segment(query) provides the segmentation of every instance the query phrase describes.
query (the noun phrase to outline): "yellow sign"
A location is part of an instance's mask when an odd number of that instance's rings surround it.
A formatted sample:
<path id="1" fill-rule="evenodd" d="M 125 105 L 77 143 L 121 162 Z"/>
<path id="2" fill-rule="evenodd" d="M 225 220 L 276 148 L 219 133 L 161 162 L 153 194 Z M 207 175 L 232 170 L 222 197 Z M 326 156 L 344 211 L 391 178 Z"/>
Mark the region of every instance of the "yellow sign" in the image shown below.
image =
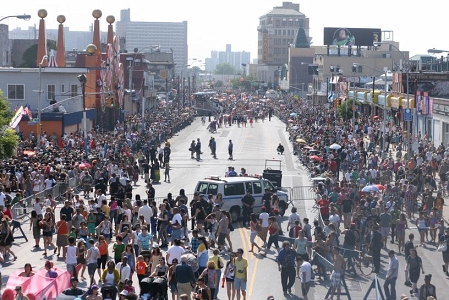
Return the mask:
<path id="1" fill-rule="evenodd" d="M 167 70 L 161 70 L 160 73 L 160 78 L 165 80 L 167 76 Z"/>

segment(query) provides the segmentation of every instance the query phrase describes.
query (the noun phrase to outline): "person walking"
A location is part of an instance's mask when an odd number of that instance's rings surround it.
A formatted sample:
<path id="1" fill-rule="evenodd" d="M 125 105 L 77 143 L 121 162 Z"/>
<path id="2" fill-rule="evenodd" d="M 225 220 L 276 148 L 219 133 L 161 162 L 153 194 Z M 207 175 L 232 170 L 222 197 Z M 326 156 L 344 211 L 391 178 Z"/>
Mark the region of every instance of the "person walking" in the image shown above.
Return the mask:
<path id="1" fill-rule="evenodd" d="M 333 258 L 334 260 L 334 264 L 333 271 L 331 275 L 331 284 L 330 293 L 331 293 L 329 298 L 326 298 L 326 300 L 332 300 L 335 293 L 336 292 L 337 299 L 340 299 L 341 289 L 341 280 L 345 270 L 345 262 L 343 257 L 340 253 L 340 251 L 339 247 L 335 246 L 332 249 Z"/>
<path id="2" fill-rule="evenodd" d="M 380 254 L 383 244 L 382 239 L 382 235 L 379 231 L 379 227 L 378 225 L 374 225 L 369 240 L 370 241 L 369 246 L 372 249 L 373 257 L 374 273 L 379 273 L 380 267 Z"/>
<path id="3" fill-rule="evenodd" d="M 253 207 L 255 202 L 255 198 L 251 195 L 251 191 L 249 190 L 247 190 L 246 195 L 241 199 L 242 205 L 242 225 L 243 227 L 247 227 L 247 224 L 250 220 L 250 216 L 253 211 Z"/>
<path id="4" fill-rule="evenodd" d="M 417 250 L 414 248 L 410 250 L 410 255 L 407 260 L 406 270 L 409 274 L 409 278 L 411 283 L 412 283 L 412 290 L 410 290 L 410 294 L 417 294 L 418 292 L 417 283 L 419 279 L 420 275 L 420 270 L 423 274 L 425 273 L 423 267 L 422 263 L 422 259 L 417 255 Z"/>
<path id="5" fill-rule="evenodd" d="M 228 152 L 229 156 L 228 160 L 233 160 L 233 145 L 232 140 L 229 140 L 228 148 Z"/>
<path id="6" fill-rule="evenodd" d="M 295 252 L 291 249 L 291 245 L 289 241 L 284 241 L 282 245 L 282 249 L 280 250 L 276 261 L 278 265 L 278 268 L 281 273 L 281 282 L 284 295 L 291 293 L 291 289 L 295 282 L 295 256 L 296 258 Z"/>
<path id="7" fill-rule="evenodd" d="M 429 298 L 430 297 L 434 297 L 430 299 L 437 299 L 436 292 L 436 288 L 433 284 L 429 283 L 431 282 L 432 275 L 431 274 L 427 274 L 424 279 L 425 283 L 420 287 L 419 294 L 419 300 L 428 300 Z"/>
<path id="8" fill-rule="evenodd" d="M 301 270 L 299 278 L 301 282 L 301 287 L 302 295 L 304 300 L 308 300 L 308 296 L 307 295 L 310 288 L 312 277 L 312 267 L 310 263 L 306 261 L 304 261 L 303 257 L 299 256 L 297 259 L 297 265 L 298 265 L 300 270 Z"/>
<path id="9" fill-rule="evenodd" d="M 389 265 L 386 276 L 384 284 L 384 289 L 386 297 L 386 300 L 396 300 L 396 287 L 395 289 L 396 281 L 398 276 L 399 262 L 395 254 L 394 250 L 390 250 L 389 253 Z"/>
<path id="10" fill-rule="evenodd" d="M 195 145 L 196 160 L 199 161 L 201 160 L 201 142 L 199 138 L 197 138 L 197 141 Z"/>
<path id="11" fill-rule="evenodd" d="M 234 261 L 235 270 L 234 285 L 234 289 L 237 296 L 237 300 L 243 299 L 244 300 L 246 299 L 246 291 L 247 277 L 248 273 L 247 271 L 248 265 L 248 261 L 242 257 L 243 253 L 244 253 L 243 249 L 239 248 L 238 250 L 237 248 L 237 257 Z"/>

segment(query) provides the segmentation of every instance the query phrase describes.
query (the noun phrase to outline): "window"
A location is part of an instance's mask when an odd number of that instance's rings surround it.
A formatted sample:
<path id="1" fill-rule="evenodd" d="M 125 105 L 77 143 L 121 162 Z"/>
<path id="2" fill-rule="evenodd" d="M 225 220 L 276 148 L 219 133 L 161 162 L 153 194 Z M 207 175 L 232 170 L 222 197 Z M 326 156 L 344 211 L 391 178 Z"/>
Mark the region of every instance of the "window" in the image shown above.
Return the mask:
<path id="1" fill-rule="evenodd" d="M 252 195 L 253 193 L 252 184 L 251 182 L 247 182 L 246 181 L 245 186 L 247 192 L 249 191 Z"/>
<path id="2" fill-rule="evenodd" d="M 280 20 L 276 20 L 276 27 L 279 27 L 280 25 Z"/>
<path id="3" fill-rule="evenodd" d="M 64 94 L 65 92 L 65 86 L 63 83 L 61 86 L 61 94 Z"/>
<path id="4" fill-rule="evenodd" d="M 293 25 L 293 19 L 289 19 L 289 26 L 292 27 Z"/>
<path id="5" fill-rule="evenodd" d="M 54 85 L 47 85 L 47 100 L 53 100 L 54 96 L 55 98 L 56 92 L 56 86 Z"/>
<path id="6" fill-rule="evenodd" d="M 286 35 L 286 30 L 283 30 L 283 35 Z"/>
<path id="7" fill-rule="evenodd" d="M 253 182 L 253 193 L 256 194 L 261 194 L 262 192 L 262 186 L 260 182 Z"/>
<path id="8" fill-rule="evenodd" d="M 196 191 L 199 193 L 205 195 L 203 194 L 207 194 L 207 191 L 208 183 L 202 182 L 204 183 L 200 183 L 198 186 Z"/>
<path id="9" fill-rule="evenodd" d="M 24 85 L 8 85 L 8 100 L 24 100 Z"/>
<path id="10" fill-rule="evenodd" d="M 246 193 L 244 191 L 244 187 L 243 183 L 234 183 L 230 184 L 225 184 L 224 189 L 224 196 L 234 196 L 239 195 L 237 196 L 242 196 Z"/>
<path id="11" fill-rule="evenodd" d="M 287 26 L 287 21 L 288 20 L 284 19 L 282 21 L 282 26 Z"/>
<path id="12" fill-rule="evenodd" d="M 276 190 L 270 181 L 266 180 L 264 180 L 264 187 L 265 191 L 267 189 L 271 191 L 272 192 L 276 192 Z"/>
<path id="13" fill-rule="evenodd" d="M 208 186 L 208 194 L 217 195 L 218 187 L 218 185 L 214 183 L 210 183 Z"/>
<path id="14" fill-rule="evenodd" d="M 76 84 L 72 84 L 70 87 L 70 93 L 71 97 L 74 97 L 78 95 L 78 86 Z"/>

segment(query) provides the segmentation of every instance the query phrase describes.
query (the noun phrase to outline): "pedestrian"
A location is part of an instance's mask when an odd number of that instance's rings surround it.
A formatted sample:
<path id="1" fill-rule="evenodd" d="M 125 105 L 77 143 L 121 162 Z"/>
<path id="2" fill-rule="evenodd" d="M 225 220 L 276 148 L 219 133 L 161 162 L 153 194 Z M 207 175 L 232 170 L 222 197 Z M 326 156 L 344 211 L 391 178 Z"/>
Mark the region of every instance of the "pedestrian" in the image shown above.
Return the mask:
<path id="1" fill-rule="evenodd" d="M 169 162 L 167 162 L 166 164 L 165 162 L 164 178 L 164 182 L 166 182 L 170 183 L 170 169 Z"/>
<path id="2" fill-rule="evenodd" d="M 338 299 L 340 299 L 341 289 L 341 280 L 344 274 L 345 268 L 345 262 L 343 257 L 340 253 L 340 251 L 339 247 L 335 246 L 332 249 L 333 260 L 334 260 L 333 270 L 331 274 L 331 284 L 330 293 L 331 293 L 329 298 L 326 298 L 326 300 L 332 300 L 334 295 L 335 293 Z"/>
<path id="3" fill-rule="evenodd" d="M 310 288 L 312 277 L 312 272 L 313 272 L 311 264 L 303 259 L 300 255 L 297 259 L 297 266 L 300 270 L 300 275 L 297 277 L 300 279 L 301 283 L 301 287 L 302 295 L 304 300 L 308 300 L 308 296 L 307 295 Z"/>
<path id="4" fill-rule="evenodd" d="M 242 257 L 244 252 L 243 249 L 239 248 L 238 250 L 237 248 L 236 258 L 234 261 L 235 268 L 234 287 L 235 292 L 237 296 L 237 300 L 240 300 L 240 296 L 241 294 L 243 300 L 247 299 L 246 298 L 246 291 L 247 277 L 248 273 L 247 271 L 248 265 L 248 261 L 244 258 Z"/>
<path id="5" fill-rule="evenodd" d="M 270 216 L 269 219 L 268 233 L 270 234 L 264 254 L 261 255 L 265 257 L 269 250 L 273 243 L 277 251 L 279 251 L 279 243 L 278 245 L 279 233 L 280 229 L 275 216 Z"/>
<path id="6" fill-rule="evenodd" d="M 375 273 L 379 273 L 380 269 L 380 254 L 383 244 L 382 239 L 382 235 L 379 231 L 379 227 L 376 223 L 373 227 L 369 237 L 369 247 L 372 251 L 373 258 L 374 272 Z"/>
<path id="7" fill-rule="evenodd" d="M 418 292 L 417 283 L 419 279 L 421 271 L 424 274 L 423 264 L 422 266 L 422 260 L 417 254 L 417 250 L 415 249 L 411 249 L 410 254 L 410 255 L 407 260 L 406 270 L 409 274 L 409 278 L 411 283 L 412 283 L 412 290 L 410 290 L 410 294 L 417 294 Z"/>
<path id="8" fill-rule="evenodd" d="M 234 280 L 235 276 L 235 263 L 236 253 L 231 253 L 230 256 L 229 260 L 226 264 L 225 270 L 223 276 L 225 277 L 227 292 L 228 300 L 234 300 L 235 298 Z M 222 286 L 223 288 L 223 284 L 222 282 Z"/>
<path id="9" fill-rule="evenodd" d="M 195 145 L 196 160 L 199 161 L 201 160 L 201 153 L 202 155 L 201 148 L 201 142 L 199 138 L 197 138 L 197 141 Z"/>
<path id="10" fill-rule="evenodd" d="M 445 251 L 441 251 L 444 264 L 443 265 L 443 271 L 447 276 L 449 273 L 449 268 L 448 270 L 449 262 L 449 249 L 448 245 L 449 241 L 449 227 L 444 229 L 444 235 L 441 235 L 439 239 L 439 243 L 440 247 L 445 243 L 446 243 L 446 247 Z"/>
<path id="11" fill-rule="evenodd" d="M 425 283 L 422 285 L 421 286 L 419 292 L 419 300 L 427 300 L 431 297 L 434 297 L 430 299 L 436 300 L 437 299 L 436 292 L 436 288 L 433 284 L 429 283 L 431 282 L 432 275 L 431 274 L 427 274 L 424 279 Z"/>
<path id="12" fill-rule="evenodd" d="M 257 216 L 253 213 L 251 213 L 250 218 L 251 219 L 250 224 L 250 237 L 251 249 L 248 251 L 252 253 L 255 246 L 258 250 L 259 253 L 261 249 L 261 247 L 259 247 L 255 241 L 258 231 L 258 229 L 260 226 L 258 223 Z"/>
<path id="13" fill-rule="evenodd" d="M 386 297 L 386 300 L 396 300 L 396 287 L 395 289 L 396 281 L 398 276 L 399 262 L 395 254 L 394 250 L 390 250 L 389 253 L 389 265 L 386 276 L 384 284 L 384 289 Z"/>
<path id="14" fill-rule="evenodd" d="M 251 191 L 249 190 L 247 190 L 246 195 L 241 199 L 242 205 L 242 226 L 244 227 L 248 227 L 247 224 L 250 220 L 250 216 L 253 211 L 253 208 L 255 201 L 254 197 L 251 195 Z"/>
<path id="15" fill-rule="evenodd" d="M 295 281 L 295 256 L 296 258 L 295 252 L 291 248 L 291 244 L 287 241 L 283 241 L 282 248 L 279 252 L 278 256 L 276 260 L 278 265 L 278 268 L 281 273 L 281 282 L 284 295 L 291 293 L 291 289 L 294 285 Z"/>
<path id="16" fill-rule="evenodd" d="M 229 156 L 228 160 L 233 160 L 233 145 L 232 140 L 229 140 L 228 148 L 228 152 Z"/>

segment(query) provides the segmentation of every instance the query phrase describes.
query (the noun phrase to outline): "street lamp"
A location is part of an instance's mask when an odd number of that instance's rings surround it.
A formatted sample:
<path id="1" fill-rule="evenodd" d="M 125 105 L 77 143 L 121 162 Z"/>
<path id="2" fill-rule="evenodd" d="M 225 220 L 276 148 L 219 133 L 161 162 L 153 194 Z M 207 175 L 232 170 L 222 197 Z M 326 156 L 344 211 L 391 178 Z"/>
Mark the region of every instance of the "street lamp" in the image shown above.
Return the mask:
<path id="1" fill-rule="evenodd" d="M 385 158 L 386 156 L 385 146 L 386 142 L 386 112 L 387 98 L 388 86 L 387 79 L 388 67 L 384 67 L 383 69 L 385 69 L 383 71 L 376 69 L 368 65 L 358 64 L 360 63 L 355 63 L 354 62 L 353 67 L 362 66 L 364 66 L 378 72 L 384 73 L 384 80 L 385 84 L 384 91 L 384 102 L 383 117 L 382 124 L 383 132 L 382 153 L 383 153 L 382 158 Z"/>
<path id="2" fill-rule="evenodd" d="M 30 20 L 31 16 L 31 15 L 24 14 L 22 15 L 16 15 L 6 16 L 0 19 L 0 22 L 8 18 L 16 18 L 21 19 L 26 21 Z"/>
<path id="3" fill-rule="evenodd" d="M 428 54 L 440 54 L 445 52 L 449 52 L 449 50 L 444 50 L 432 48 L 433 49 L 428 49 Z"/>
<path id="4" fill-rule="evenodd" d="M 406 63 L 406 79 L 407 109 L 410 109 L 410 105 L 409 86 L 409 81 L 410 63 L 409 59 L 406 59 L 404 53 L 397 47 L 393 44 L 385 42 L 376 42 L 372 44 L 376 47 L 377 47 L 383 44 L 388 44 L 399 52 Z M 411 149 L 412 141 L 411 142 L 413 128 L 412 130 L 412 122 L 410 121 L 405 121 L 407 130 L 405 130 L 409 133 L 409 137 L 407 141 L 408 145 L 407 150 L 408 157 L 410 157 L 411 153 Z M 444 50 L 433 49 L 429 49 L 428 52 L 432 50 L 435 51 L 442 51 Z M 418 124 L 418 120 L 416 120 L 417 126 Z M 440 52 L 433 52 L 436 53 L 442 53 Z"/>
<path id="5" fill-rule="evenodd" d="M 39 64 L 39 77 L 38 82 L 39 80 L 39 89 L 40 90 L 34 91 L 38 93 L 38 113 L 37 132 L 37 145 L 38 149 L 40 149 L 41 137 L 41 129 L 40 131 L 41 125 L 41 94 L 43 93 L 42 88 L 41 75 L 42 77 L 42 66 L 44 62 L 44 60 L 47 60 L 49 56 L 45 55 L 42 58 L 41 62 Z"/>
<path id="6" fill-rule="evenodd" d="M 85 95 L 85 88 L 87 80 L 87 78 L 85 74 L 80 74 L 82 75 L 78 75 L 77 77 L 80 82 L 82 86 L 82 95 L 83 115 L 83 128 L 84 142 L 84 146 L 86 155 L 88 155 L 88 147 L 87 128 L 87 118 L 86 114 Z"/>

